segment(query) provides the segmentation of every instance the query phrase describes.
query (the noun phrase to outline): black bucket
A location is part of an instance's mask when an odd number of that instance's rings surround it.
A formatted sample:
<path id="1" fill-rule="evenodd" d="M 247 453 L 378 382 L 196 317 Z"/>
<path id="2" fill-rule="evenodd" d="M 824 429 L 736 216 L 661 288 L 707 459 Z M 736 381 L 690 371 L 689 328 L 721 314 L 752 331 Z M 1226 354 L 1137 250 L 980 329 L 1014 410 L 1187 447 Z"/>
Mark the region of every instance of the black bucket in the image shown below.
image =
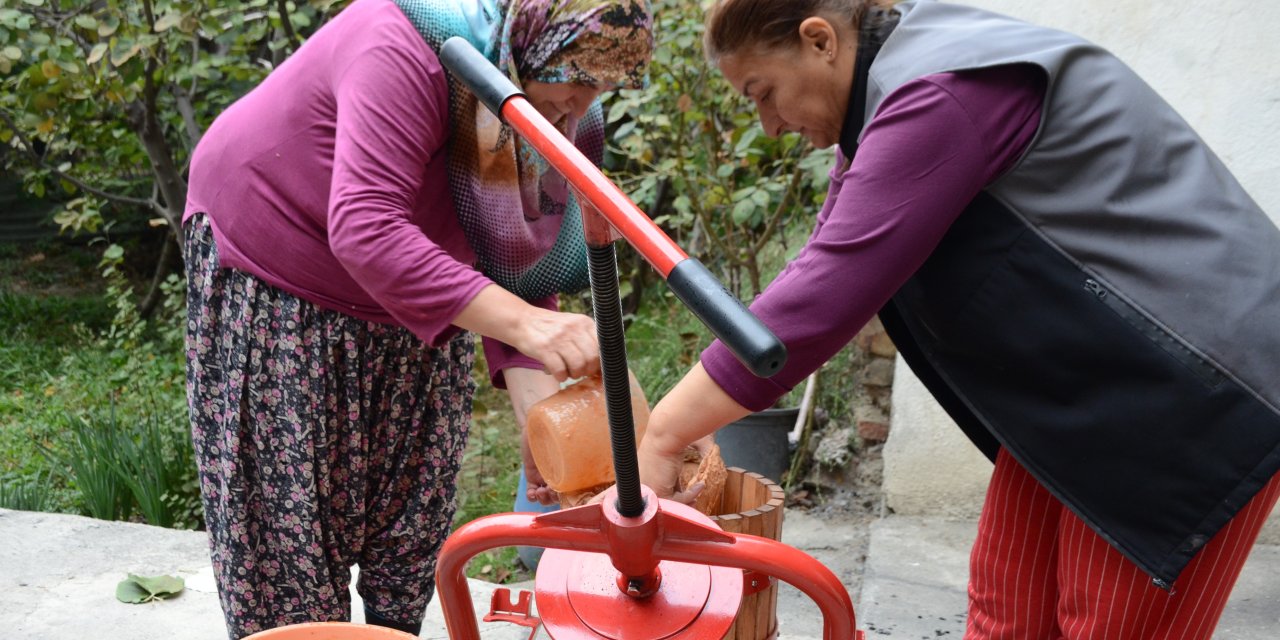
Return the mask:
<path id="1" fill-rule="evenodd" d="M 727 467 L 738 467 L 760 474 L 780 485 L 790 465 L 790 451 L 787 434 L 793 429 L 799 413 L 798 407 L 768 409 L 751 414 L 727 425 L 716 433 L 715 439 L 720 448 L 722 457 Z"/>

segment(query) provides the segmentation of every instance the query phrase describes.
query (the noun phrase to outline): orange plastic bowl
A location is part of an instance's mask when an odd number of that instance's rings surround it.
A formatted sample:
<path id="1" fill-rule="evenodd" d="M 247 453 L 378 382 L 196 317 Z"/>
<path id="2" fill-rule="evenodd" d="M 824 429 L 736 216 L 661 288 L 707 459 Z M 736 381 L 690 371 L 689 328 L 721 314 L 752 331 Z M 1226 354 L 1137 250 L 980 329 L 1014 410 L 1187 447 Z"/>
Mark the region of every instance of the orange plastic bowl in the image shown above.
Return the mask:
<path id="1" fill-rule="evenodd" d="M 416 640 L 417 636 L 396 630 L 383 627 L 345 622 L 320 622 L 298 624 L 262 631 L 248 636 L 243 640 Z"/>

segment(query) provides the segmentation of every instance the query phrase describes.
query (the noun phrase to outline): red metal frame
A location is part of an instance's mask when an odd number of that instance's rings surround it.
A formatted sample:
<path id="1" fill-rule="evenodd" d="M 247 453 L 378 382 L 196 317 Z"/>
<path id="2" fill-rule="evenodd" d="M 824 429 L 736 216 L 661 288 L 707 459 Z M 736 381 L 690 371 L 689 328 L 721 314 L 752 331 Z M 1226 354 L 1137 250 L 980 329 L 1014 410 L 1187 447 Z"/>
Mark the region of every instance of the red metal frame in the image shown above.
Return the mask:
<path id="1" fill-rule="evenodd" d="M 676 514 L 684 505 L 656 497 L 648 487 L 642 487 L 648 507 L 642 516 L 624 519 L 614 507 L 616 487 L 609 489 L 601 503 L 541 515 L 513 513 L 489 516 L 467 523 L 445 540 L 437 568 L 439 595 L 450 638 L 457 640 L 472 640 L 480 638 L 473 605 L 464 570 L 466 563 L 475 555 L 492 548 L 506 546 L 532 546 L 607 554 L 621 575 L 651 575 L 662 560 L 743 569 L 779 578 L 801 590 L 815 602 L 824 616 L 823 640 L 849 640 L 855 638 L 856 620 L 848 592 L 836 576 L 814 558 L 790 546 L 762 537 L 726 532 Z"/>
<path id="2" fill-rule="evenodd" d="M 539 618 L 531 614 L 533 593 L 525 591 L 520 592 L 516 602 L 512 602 L 510 598 L 510 590 L 506 588 L 496 588 L 491 596 L 490 613 L 483 618 L 486 622 L 500 621 L 507 622 L 530 628 L 530 634 L 527 640 L 533 640 L 541 623 Z"/>

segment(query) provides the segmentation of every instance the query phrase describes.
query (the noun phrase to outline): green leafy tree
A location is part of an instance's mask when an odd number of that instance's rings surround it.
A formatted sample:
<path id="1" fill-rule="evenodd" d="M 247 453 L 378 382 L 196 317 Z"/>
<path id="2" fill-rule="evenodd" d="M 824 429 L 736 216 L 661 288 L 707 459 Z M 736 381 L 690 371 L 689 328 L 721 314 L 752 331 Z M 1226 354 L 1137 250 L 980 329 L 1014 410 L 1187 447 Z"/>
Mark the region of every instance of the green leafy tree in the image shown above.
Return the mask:
<path id="1" fill-rule="evenodd" d="M 114 225 L 167 227 L 169 239 L 158 259 L 152 282 L 139 307 L 146 317 L 159 303 L 162 284 L 180 246 L 177 232 L 186 197 L 186 168 L 192 150 L 212 118 L 278 64 L 311 32 L 346 3 L 341 0 L 250 0 L 8 0 L 0 11 L 0 142 L 10 147 L 0 158 L 6 171 L 22 177 L 27 191 L 62 203 L 55 220 L 66 231 L 106 236 Z"/>
<path id="2" fill-rule="evenodd" d="M 614 176 L 634 200 L 685 247 L 721 275 L 730 290 L 743 297 L 757 295 L 770 274 L 762 273 L 762 258 L 784 226 L 811 216 L 824 195 L 831 152 L 816 152 L 797 133 L 769 139 L 763 132 L 753 105 L 734 90 L 716 69 L 703 60 L 701 42 L 706 3 L 695 0 L 654 0 L 658 44 L 650 71 L 650 87 L 645 90 L 624 90 L 612 99 L 607 114 L 614 154 Z"/>

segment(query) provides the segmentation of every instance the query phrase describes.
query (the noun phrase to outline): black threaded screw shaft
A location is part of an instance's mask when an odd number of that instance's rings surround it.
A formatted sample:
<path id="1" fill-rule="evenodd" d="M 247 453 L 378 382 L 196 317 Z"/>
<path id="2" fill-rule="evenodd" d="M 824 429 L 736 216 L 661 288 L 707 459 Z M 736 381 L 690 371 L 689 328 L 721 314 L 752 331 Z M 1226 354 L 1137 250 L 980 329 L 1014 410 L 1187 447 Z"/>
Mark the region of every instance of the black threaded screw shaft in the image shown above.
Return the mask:
<path id="1" fill-rule="evenodd" d="M 631 400 L 625 339 L 618 282 L 617 262 L 614 244 L 602 246 L 588 246 L 589 268 L 594 313 L 597 330 L 602 372 L 618 496 L 618 512 L 625 517 L 636 517 L 642 514 L 646 506 L 641 493 Z"/>

